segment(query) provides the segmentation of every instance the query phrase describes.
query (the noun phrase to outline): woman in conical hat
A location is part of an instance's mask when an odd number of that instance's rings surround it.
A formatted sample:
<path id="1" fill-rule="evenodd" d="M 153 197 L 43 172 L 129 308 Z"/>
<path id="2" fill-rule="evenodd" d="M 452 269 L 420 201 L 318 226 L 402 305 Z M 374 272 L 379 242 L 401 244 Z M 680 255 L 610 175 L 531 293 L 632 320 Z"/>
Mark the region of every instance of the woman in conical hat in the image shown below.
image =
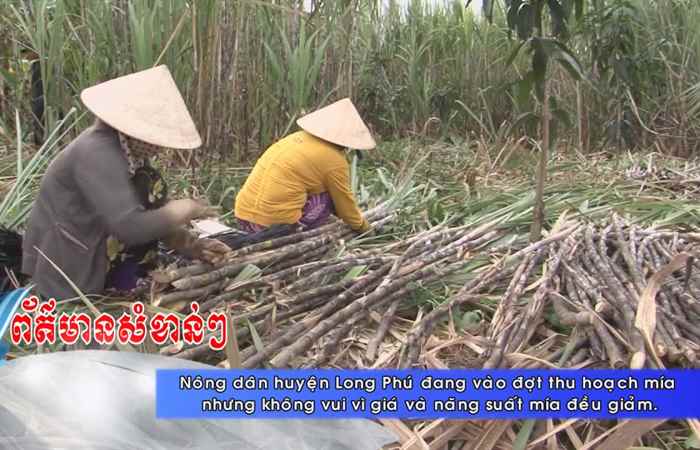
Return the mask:
<path id="1" fill-rule="evenodd" d="M 23 241 L 22 272 L 31 277 L 41 295 L 58 299 L 77 296 L 71 286 L 52 264 L 56 264 L 84 294 L 99 294 L 109 287 L 127 291 L 135 287 L 136 280 L 143 275 L 159 241 L 187 256 L 216 262 L 228 249 L 217 241 L 197 240 L 184 228 L 189 221 L 212 214 L 213 210 L 204 203 L 189 199 L 168 201 L 165 184 L 157 171 L 149 165 L 149 160 L 165 148 L 192 149 L 201 146 L 201 139 L 177 87 L 167 67 L 161 66 L 108 81 L 86 89 L 81 94 L 81 101 L 97 118 L 95 123 L 70 143 L 50 165 L 43 178 L 38 196 L 35 200 Z"/>
<path id="2" fill-rule="evenodd" d="M 297 123 L 301 130 L 285 137 L 268 148 L 256 164 L 236 198 L 235 205 L 235 215 L 242 229 L 250 233 L 258 232 L 273 225 L 299 225 L 304 229 L 311 229 L 323 224 L 334 213 L 357 232 L 365 232 L 371 227 L 360 211 L 350 185 L 350 170 L 343 149 L 368 150 L 375 148 L 376 144 L 369 131 L 350 99 L 345 98 L 298 119 Z"/>

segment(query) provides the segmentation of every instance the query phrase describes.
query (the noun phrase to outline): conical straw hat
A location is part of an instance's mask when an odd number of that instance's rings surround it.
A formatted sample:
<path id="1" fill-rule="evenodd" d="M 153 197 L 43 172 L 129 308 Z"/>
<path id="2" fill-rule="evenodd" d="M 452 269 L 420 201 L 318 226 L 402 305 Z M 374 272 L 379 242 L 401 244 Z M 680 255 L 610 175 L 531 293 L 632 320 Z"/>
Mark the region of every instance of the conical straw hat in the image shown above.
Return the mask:
<path id="1" fill-rule="evenodd" d="M 367 150 L 375 148 L 376 144 L 369 130 L 361 118 L 357 110 L 349 98 L 345 98 L 298 119 L 297 124 L 305 131 L 317 137 L 341 146 L 359 150 Z"/>
<path id="2" fill-rule="evenodd" d="M 81 100 L 94 115 L 115 129 L 138 140 L 161 147 L 180 149 L 193 149 L 202 145 L 200 136 L 169 70 L 164 64 L 153 68 L 110 80 L 86 89 L 81 94 Z"/>

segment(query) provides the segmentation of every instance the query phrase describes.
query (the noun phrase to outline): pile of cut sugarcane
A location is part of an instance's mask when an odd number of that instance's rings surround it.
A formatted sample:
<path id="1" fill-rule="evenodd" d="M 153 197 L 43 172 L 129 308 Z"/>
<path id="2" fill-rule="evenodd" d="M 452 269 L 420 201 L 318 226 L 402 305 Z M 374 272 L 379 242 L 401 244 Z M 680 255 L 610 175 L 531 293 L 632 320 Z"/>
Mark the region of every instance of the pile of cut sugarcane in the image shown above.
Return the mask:
<path id="1" fill-rule="evenodd" d="M 255 367 L 265 364 L 275 366 L 322 365 L 333 355 L 341 340 L 372 311 L 389 309 L 379 331 L 383 334 L 390 326 L 391 313 L 417 289 L 429 287 L 468 265 L 467 252 L 481 250 L 497 238 L 496 221 L 470 230 L 466 227 L 436 227 L 400 241 L 369 249 L 346 252 L 338 257 L 332 255 L 344 239 L 353 236 L 345 224 L 334 223 L 313 231 L 282 237 L 240 249 L 224 266 L 215 269 L 204 264 L 166 270 L 154 274 L 153 303 L 157 306 L 183 310 L 192 301 L 200 301 L 202 313 L 226 307 L 236 325 L 238 341 L 244 345 L 246 335 L 251 338 L 247 347 L 242 346 L 241 357 L 243 367 Z M 366 214 L 376 231 L 395 217 L 380 205 Z M 178 350 L 177 356 L 187 358 L 204 357 L 208 351 L 206 344 L 198 347 Z M 312 362 L 303 357 L 324 340 L 323 352 L 315 353 Z M 257 277 L 238 280 L 251 266 Z M 163 351 L 170 354 L 174 350 L 170 348 Z M 376 342 L 382 341 L 379 333 Z"/>
<path id="2" fill-rule="evenodd" d="M 696 366 L 700 352 L 700 333 L 694 325 L 700 318 L 700 278 L 693 248 L 700 238 L 697 234 L 657 231 L 628 224 L 615 215 L 603 226 L 579 225 L 565 238 L 551 243 L 547 248 L 523 258 L 494 315 L 486 337 L 493 346 L 486 354 L 485 368 L 505 366 L 504 355 L 520 352 L 530 344 L 537 327 L 542 324 L 544 307 L 551 307 L 561 325 L 574 328 L 570 332 L 579 337 L 569 341 L 566 366 L 601 364 L 614 368 L 666 367 L 664 361 L 673 365 Z M 539 286 L 532 297 L 519 307 L 517 303 L 527 280 L 535 274 L 540 277 Z M 556 352 L 548 360 L 555 367 L 563 352 Z M 541 264 L 545 265 L 542 271 L 536 269 Z"/>
<path id="3" fill-rule="evenodd" d="M 233 320 L 241 367 L 408 367 L 432 365 L 425 350 L 446 325 L 456 335 L 472 337 L 473 366 L 488 368 L 522 365 L 522 356 L 542 342 L 554 343 L 553 337 L 571 336 L 553 352 L 535 355 L 525 366 L 580 367 L 591 366 L 628 367 L 695 366 L 700 352 L 700 332 L 692 325 L 700 319 L 700 269 L 693 256 L 693 242 L 700 240 L 696 234 L 654 230 L 632 225 L 614 215 L 598 226 L 561 218 L 543 239 L 533 243 L 519 239 L 503 240 L 508 231 L 503 218 L 471 226 L 437 226 L 397 241 L 369 248 L 342 250 L 345 240 L 353 238 L 352 232 L 339 221 L 315 230 L 243 247 L 222 267 L 195 265 L 164 270 L 154 275 L 153 305 L 185 311 L 191 301 L 199 301 L 203 313 L 224 308 Z M 181 345 L 162 350 L 178 357 L 231 365 L 224 355 L 212 354 L 206 345 L 188 348 Z M 477 333 L 455 332 L 455 317 L 467 310 L 479 310 L 483 319 Z M 380 205 L 366 215 L 378 230 L 394 219 L 396 214 Z M 414 296 L 423 291 L 443 292 L 441 303 L 417 305 Z M 462 365 L 458 357 L 445 367 Z"/>

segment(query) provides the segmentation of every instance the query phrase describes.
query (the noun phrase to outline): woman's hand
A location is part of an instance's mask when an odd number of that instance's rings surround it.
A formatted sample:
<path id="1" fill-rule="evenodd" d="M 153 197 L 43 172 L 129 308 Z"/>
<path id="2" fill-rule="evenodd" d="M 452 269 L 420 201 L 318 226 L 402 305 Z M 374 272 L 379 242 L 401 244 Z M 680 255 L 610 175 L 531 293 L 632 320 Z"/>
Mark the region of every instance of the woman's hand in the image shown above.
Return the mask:
<path id="1" fill-rule="evenodd" d="M 195 240 L 192 251 L 193 255 L 197 260 L 198 259 L 216 266 L 223 262 L 232 251 L 227 245 L 222 242 L 215 239 L 202 238 Z"/>
<path id="2" fill-rule="evenodd" d="M 198 238 L 184 228 L 180 228 L 174 233 L 164 239 L 164 244 L 170 248 L 192 259 L 197 259 L 215 265 L 221 264 L 232 251 L 227 245 L 220 241 L 214 239 L 202 238 Z"/>

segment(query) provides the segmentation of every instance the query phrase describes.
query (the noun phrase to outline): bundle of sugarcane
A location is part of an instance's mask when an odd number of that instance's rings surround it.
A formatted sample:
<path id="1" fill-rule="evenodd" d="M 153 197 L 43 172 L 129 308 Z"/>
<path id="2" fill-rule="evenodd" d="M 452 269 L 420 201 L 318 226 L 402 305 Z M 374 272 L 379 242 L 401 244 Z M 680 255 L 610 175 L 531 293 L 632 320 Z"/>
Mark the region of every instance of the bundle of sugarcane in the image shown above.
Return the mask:
<path id="1" fill-rule="evenodd" d="M 193 290 L 215 283 L 222 293 L 210 297 L 202 306 L 205 311 L 225 307 L 232 311 L 233 323 L 249 322 L 247 327 L 238 327 L 237 338 L 241 345 L 241 358 L 243 367 L 255 367 L 266 364 L 276 367 L 325 365 L 334 354 L 339 342 L 360 322 L 374 312 L 381 311 L 384 318 L 375 337 L 375 347 L 381 342 L 400 303 L 408 299 L 413 291 L 439 283 L 472 262 L 464 255 L 487 247 L 502 235 L 498 219 L 476 227 L 449 227 L 440 225 L 405 239 L 376 248 L 328 258 L 315 254 L 316 249 L 333 243 L 344 230 L 333 225 L 309 239 L 282 246 L 271 243 L 255 248 L 243 249 L 226 267 L 199 275 L 187 275 L 176 280 L 173 273 L 162 273 L 158 278 L 184 290 L 166 294 L 155 300 L 161 304 L 177 295 L 179 301 L 186 291 L 189 297 Z M 260 278 L 232 283 L 227 277 L 241 270 L 244 265 L 264 261 L 270 264 Z M 207 346 L 185 349 L 177 348 L 177 357 L 198 358 L 207 353 Z M 377 221 L 387 220 L 374 210 L 370 216 Z M 187 273 L 199 271 L 189 267 Z M 273 245 L 274 251 L 263 250 Z M 258 290 L 260 301 L 253 294 Z M 290 240 L 292 236 L 281 239 Z"/>
<path id="2" fill-rule="evenodd" d="M 700 276 L 694 256 L 694 243 L 700 239 L 697 234 L 659 231 L 626 223 L 615 215 L 607 224 L 598 227 L 580 225 L 564 239 L 551 243 L 546 250 L 549 257 L 541 271 L 538 266 L 545 252 L 533 253 L 522 259 L 494 315 L 487 336 L 493 346 L 485 354 L 484 368 L 492 368 L 507 365 L 504 355 L 519 353 L 526 346 L 544 320 L 545 306 L 551 305 L 561 326 L 573 328 L 572 334 L 582 338 L 569 341 L 567 366 L 575 366 L 583 363 L 614 368 L 633 367 L 697 366 L 700 349 L 700 333 L 694 325 L 700 318 Z M 541 273 L 538 288 L 528 302 L 518 304 L 526 284 Z M 556 365 L 556 358 L 563 356 L 560 352 L 553 355 L 550 363 Z"/>
<path id="3" fill-rule="evenodd" d="M 409 328 L 401 362 L 402 367 L 413 365 L 442 368 L 461 366 L 445 364 L 445 349 L 452 347 L 478 361 L 473 368 L 582 368 L 586 367 L 619 368 L 660 368 L 671 366 L 697 367 L 700 350 L 700 333 L 695 326 L 700 318 L 700 278 L 694 248 L 700 238 L 697 234 L 641 228 L 614 215 L 600 226 L 562 222 L 544 239 L 485 268 L 480 277 L 465 286 L 447 302 L 420 318 Z M 400 422 L 393 425 L 403 433 L 401 442 L 407 449 L 411 442 L 420 439 L 431 448 L 442 448 L 447 440 L 459 439 L 470 443 L 469 448 L 514 448 L 517 440 L 524 449 L 526 441 L 532 447 L 546 440 L 551 448 L 580 448 L 595 442 L 602 448 L 621 448 L 658 426 L 665 421 L 657 421 L 633 430 L 622 423 L 612 429 L 605 422 L 569 421 L 525 422 L 519 426 L 513 421 L 478 422 L 438 420 L 409 426 Z M 435 328 L 435 323 L 463 302 L 477 304 L 490 289 L 498 292 L 498 305 L 482 337 Z M 678 423 L 669 423 L 661 433 L 679 429 Z M 698 421 L 688 420 L 691 429 L 698 430 Z"/>
<path id="4" fill-rule="evenodd" d="M 205 301 L 202 305 L 202 312 L 208 311 L 213 307 L 233 298 L 243 288 L 252 288 L 291 276 L 294 268 L 319 259 L 341 241 L 350 238 L 354 234 L 346 224 L 336 220 L 329 224 L 310 231 L 295 233 L 240 247 L 223 263 L 216 267 L 206 264 L 195 264 L 182 267 L 171 267 L 152 273 L 154 297 L 153 304 L 179 310 L 186 308 L 190 301 Z M 379 228 L 393 217 L 382 204 L 366 213 L 366 217 L 375 228 Z M 249 267 L 254 267 L 263 278 L 240 287 L 231 283 Z M 308 270 L 308 266 L 299 270 Z"/>
<path id="5" fill-rule="evenodd" d="M 431 333 L 440 320 L 449 314 L 457 307 L 464 305 L 478 306 L 479 302 L 487 295 L 502 292 L 500 302 L 492 320 L 492 324 L 502 323 L 504 316 L 510 317 L 517 314 L 516 302 L 523 293 L 530 277 L 535 272 L 545 253 L 559 243 L 570 237 L 577 230 L 575 224 L 551 231 L 548 237 L 533 243 L 511 254 L 503 254 L 497 261 L 483 269 L 480 274 L 465 285 L 447 301 L 431 311 L 413 325 L 409 332 L 400 360 L 400 367 L 408 367 L 418 365 L 423 343 L 430 337 Z M 532 336 L 531 320 L 532 312 L 518 315 L 519 326 L 509 328 L 514 342 L 524 345 Z M 541 311 L 543 298 L 548 288 L 548 280 L 544 279 L 529 305 L 537 312 Z M 496 248 L 488 250 L 494 255 L 499 254 L 501 249 Z M 491 342 L 504 339 L 499 334 L 498 339 L 492 333 Z M 499 354 L 496 343 L 494 354 Z"/>

